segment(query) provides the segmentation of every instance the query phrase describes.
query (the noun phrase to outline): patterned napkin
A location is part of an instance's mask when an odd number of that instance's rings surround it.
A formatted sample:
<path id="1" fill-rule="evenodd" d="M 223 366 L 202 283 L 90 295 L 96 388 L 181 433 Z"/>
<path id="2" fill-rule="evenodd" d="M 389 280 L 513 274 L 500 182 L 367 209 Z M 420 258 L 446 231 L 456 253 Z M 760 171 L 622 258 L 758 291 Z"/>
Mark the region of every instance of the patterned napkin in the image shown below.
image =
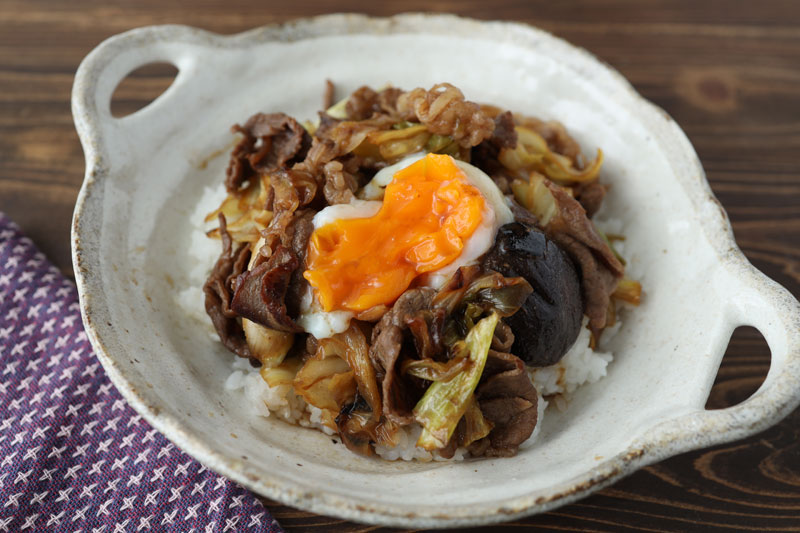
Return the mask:
<path id="1" fill-rule="evenodd" d="M 181 451 L 149 425 L 127 404 L 110 382 L 92 351 L 82 326 L 75 286 L 61 275 L 7 217 L 0 213 L 0 420 L 0 531 L 56 531 L 109 533 L 133 531 L 211 531 L 278 532 L 283 531 L 257 498 L 245 489 L 211 471 Z"/>

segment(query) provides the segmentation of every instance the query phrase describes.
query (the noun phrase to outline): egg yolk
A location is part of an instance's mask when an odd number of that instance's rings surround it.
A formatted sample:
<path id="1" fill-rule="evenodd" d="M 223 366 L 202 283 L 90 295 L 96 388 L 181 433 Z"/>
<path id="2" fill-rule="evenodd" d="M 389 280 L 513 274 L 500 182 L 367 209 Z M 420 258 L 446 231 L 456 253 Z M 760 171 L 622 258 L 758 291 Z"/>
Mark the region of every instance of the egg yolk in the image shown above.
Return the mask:
<path id="1" fill-rule="evenodd" d="M 316 229 L 311 235 L 307 256 L 307 269 L 303 274 L 313 288 L 324 311 L 343 310 L 359 312 L 381 304 L 391 305 L 411 284 L 418 275 L 445 267 L 459 257 L 466 241 L 481 224 L 485 205 L 484 198 L 478 189 L 469 183 L 465 174 L 448 155 L 430 154 L 396 173 L 385 191 L 382 207 L 373 217 L 338 220 Z"/>

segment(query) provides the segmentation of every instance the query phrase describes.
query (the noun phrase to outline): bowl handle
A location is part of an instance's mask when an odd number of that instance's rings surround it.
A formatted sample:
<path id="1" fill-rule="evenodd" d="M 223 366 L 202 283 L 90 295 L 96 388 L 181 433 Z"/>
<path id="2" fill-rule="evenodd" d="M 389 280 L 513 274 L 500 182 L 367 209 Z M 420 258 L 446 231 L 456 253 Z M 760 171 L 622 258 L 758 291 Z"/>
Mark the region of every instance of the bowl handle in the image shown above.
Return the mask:
<path id="1" fill-rule="evenodd" d="M 717 286 L 725 290 L 728 314 L 722 318 L 734 328 L 742 325 L 752 326 L 759 330 L 766 340 L 771 352 L 771 365 L 765 380 L 757 391 L 744 402 L 728 408 L 716 410 L 699 409 L 657 425 L 638 443 L 644 450 L 653 444 L 655 449 L 669 449 L 664 456 L 743 438 L 758 432 L 781 420 L 800 404 L 800 302 L 786 289 L 751 265 L 739 250 L 730 250 L 725 266 L 721 268 Z M 689 442 L 684 441 L 688 428 L 694 436 Z M 650 457 L 654 461 L 661 457 Z"/>
<path id="2" fill-rule="evenodd" d="M 111 37 L 100 44 L 81 62 L 74 80 L 72 94 L 72 109 L 75 122 L 85 149 L 94 150 L 104 128 L 128 128 L 156 113 L 169 113 L 175 106 L 170 104 L 180 99 L 181 89 L 188 84 L 202 64 L 200 60 L 203 41 L 213 39 L 213 35 L 187 26 L 164 25 L 139 28 Z M 156 62 L 167 62 L 179 69 L 175 80 L 162 94 L 145 107 L 126 117 L 116 118 L 111 115 L 111 99 L 118 84 L 129 74 L 138 68 Z"/>

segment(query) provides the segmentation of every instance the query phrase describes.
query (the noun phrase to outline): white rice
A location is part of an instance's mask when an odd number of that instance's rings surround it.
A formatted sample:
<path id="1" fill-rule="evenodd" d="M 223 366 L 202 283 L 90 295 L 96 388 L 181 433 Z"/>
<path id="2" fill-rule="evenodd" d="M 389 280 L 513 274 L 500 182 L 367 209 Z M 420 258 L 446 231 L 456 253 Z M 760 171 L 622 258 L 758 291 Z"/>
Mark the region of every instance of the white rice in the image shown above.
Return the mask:
<path id="1" fill-rule="evenodd" d="M 462 448 L 458 448 L 451 459 L 442 458 L 437 451 L 432 453 L 415 445 L 422 431 L 422 427 L 415 423 L 408 426 L 401 428 L 398 438 L 398 444 L 394 447 L 388 447 L 378 444 L 374 446 L 376 453 L 384 459 L 392 461 L 400 459 L 407 461 L 416 460 L 427 462 L 434 460 L 434 461 L 463 460 L 467 455 L 466 449 Z"/>
<path id="2" fill-rule="evenodd" d="M 606 375 L 608 365 L 613 359 L 612 352 L 596 351 L 589 348 L 590 335 L 585 322 L 573 346 L 557 364 L 543 368 L 527 368 L 539 395 L 538 421 L 533 433 L 523 446 L 528 447 L 538 438 L 547 407 L 552 405 L 561 410 L 566 409 L 570 397 L 579 386 L 597 381 Z M 260 372 L 244 359 L 233 356 L 232 371 L 225 383 L 225 389 L 234 394 L 243 394 L 254 415 L 265 417 L 274 416 L 289 423 L 317 429 L 331 435 L 336 432 L 322 422 L 322 410 L 306 403 L 288 384 L 270 387 L 261 376 Z M 224 196 L 224 187 L 205 188 L 191 219 L 198 230 L 192 235 L 190 246 L 192 266 L 188 276 L 190 285 L 179 292 L 177 302 L 188 315 L 202 322 L 212 337 L 219 340 L 205 312 L 202 286 L 220 250 L 220 241 L 205 236 L 207 225 L 203 221 L 207 213 L 216 209 Z M 375 446 L 375 452 L 385 460 L 406 460 L 435 461 L 448 459 L 415 446 L 422 429 L 419 425 L 413 424 L 401 430 L 396 447 Z M 604 331 L 601 341 L 601 348 L 613 337 L 621 325 L 619 320 L 615 326 Z M 603 221 L 603 226 L 608 232 L 619 233 L 622 228 L 618 221 Z M 463 460 L 469 453 L 460 447 L 451 460 Z M 624 243 L 616 243 L 615 247 L 621 254 Z"/>
<path id="3" fill-rule="evenodd" d="M 190 264 L 188 275 L 188 286 L 181 288 L 177 297 L 177 303 L 187 315 L 205 325 L 210 336 L 215 340 L 219 339 L 208 316 L 205 311 L 203 285 L 214 263 L 219 256 L 221 249 L 221 241 L 206 237 L 206 231 L 217 226 L 215 221 L 205 224 L 204 220 L 207 214 L 217 209 L 225 195 L 224 184 L 214 187 L 206 187 L 191 216 L 191 221 L 195 229 L 191 235 L 189 244 Z"/>
<path id="4" fill-rule="evenodd" d="M 559 362 L 549 367 L 537 368 L 528 367 L 528 371 L 538 392 L 544 396 L 569 395 L 582 385 L 595 382 L 606 375 L 607 366 L 613 359 L 613 354 L 609 352 L 595 351 L 589 348 L 590 333 L 586 326 L 588 319 L 584 318 L 583 324 L 575 342 Z M 614 336 L 622 324 L 618 321 L 614 326 L 605 330 L 602 337 L 604 343 Z"/>

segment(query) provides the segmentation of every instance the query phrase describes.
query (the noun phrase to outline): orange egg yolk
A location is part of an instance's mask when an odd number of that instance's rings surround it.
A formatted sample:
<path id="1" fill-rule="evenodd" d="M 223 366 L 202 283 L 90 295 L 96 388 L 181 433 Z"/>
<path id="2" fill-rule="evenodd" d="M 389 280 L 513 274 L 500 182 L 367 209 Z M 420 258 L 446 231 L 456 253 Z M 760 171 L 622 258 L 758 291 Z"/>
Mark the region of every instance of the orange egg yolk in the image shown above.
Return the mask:
<path id="1" fill-rule="evenodd" d="M 307 269 L 303 274 L 313 288 L 324 311 L 338 310 L 361 311 L 383 304 L 390 305 L 406 290 L 419 275 L 437 270 L 453 262 L 461 253 L 466 241 L 480 225 L 485 205 L 484 198 L 478 189 L 469 183 L 465 174 L 448 155 L 430 154 L 396 173 L 386 189 L 381 209 L 373 217 L 338 220 L 316 229 L 310 238 L 307 256 Z"/>

